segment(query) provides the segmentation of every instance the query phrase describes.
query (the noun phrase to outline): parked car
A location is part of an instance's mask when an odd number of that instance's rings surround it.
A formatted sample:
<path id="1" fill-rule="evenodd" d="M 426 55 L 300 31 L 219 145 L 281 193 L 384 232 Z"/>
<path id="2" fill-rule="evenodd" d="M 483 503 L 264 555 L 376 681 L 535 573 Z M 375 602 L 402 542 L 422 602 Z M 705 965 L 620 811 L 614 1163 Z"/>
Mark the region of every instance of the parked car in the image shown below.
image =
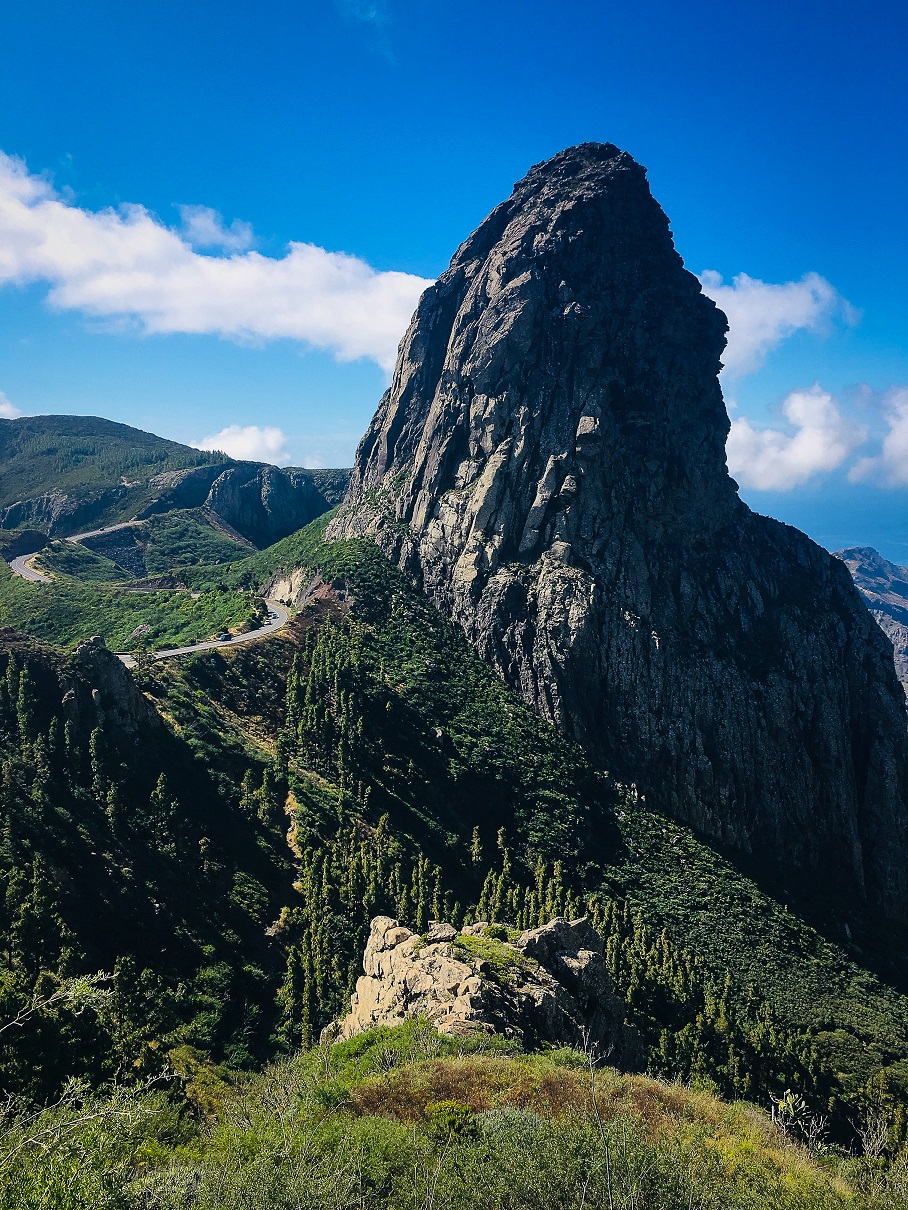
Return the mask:
<path id="1" fill-rule="evenodd" d="M 222 631 L 218 636 L 218 641 L 227 641 L 231 639 L 231 634 L 226 631 Z"/>

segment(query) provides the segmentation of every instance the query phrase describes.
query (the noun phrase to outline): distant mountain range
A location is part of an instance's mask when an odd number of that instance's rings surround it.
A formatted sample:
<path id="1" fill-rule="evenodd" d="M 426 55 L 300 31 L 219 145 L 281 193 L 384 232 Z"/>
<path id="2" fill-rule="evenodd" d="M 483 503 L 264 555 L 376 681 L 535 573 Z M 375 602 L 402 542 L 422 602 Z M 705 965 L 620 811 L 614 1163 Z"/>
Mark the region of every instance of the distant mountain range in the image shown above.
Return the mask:
<path id="1" fill-rule="evenodd" d="M 888 561 L 871 547 L 850 547 L 835 553 L 848 566 L 856 585 L 864 597 L 873 615 L 892 643 L 896 668 L 900 681 L 908 687 L 908 569 Z"/>
<path id="2" fill-rule="evenodd" d="M 261 548 L 299 529 L 340 501 L 346 489 L 348 470 L 310 471 L 235 460 L 218 451 L 202 451 L 99 417 L 39 416 L 0 421 L 0 529 L 11 531 L 26 529 L 54 537 L 178 510 L 202 509 L 213 526 Z"/>

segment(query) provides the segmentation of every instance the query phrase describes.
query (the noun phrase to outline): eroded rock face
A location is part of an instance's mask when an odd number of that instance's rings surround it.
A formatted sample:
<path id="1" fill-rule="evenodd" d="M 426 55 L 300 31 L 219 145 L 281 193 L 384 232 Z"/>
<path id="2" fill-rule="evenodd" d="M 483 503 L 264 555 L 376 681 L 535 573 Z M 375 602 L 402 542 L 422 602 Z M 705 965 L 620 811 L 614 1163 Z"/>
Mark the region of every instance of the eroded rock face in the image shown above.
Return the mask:
<path id="1" fill-rule="evenodd" d="M 363 961 L 364 973 L 357 982 L 350 1013 L 328 1032 L 343 1040 L 375 1026 L 392 1026 L 415 1016 L 429 1020 L 440 1032 L 451 1034 L 481 1032 L 514 1038 L 526 1045 L 606 1046 L 632 1062 L 636 1043 L 622 1024 L 622 1013 L 604 964 L 601 939 L 585 918 L 573 922 L 559 918 L 538 929 L 526 932 L 513 944 L 487 937 L 485 924 L 470 925 L 459 933 L 449 924 L 434 922 L 423 938 L 386 916 L 373 919 Z"/>
<path id="2" fill-rule="evenodd" d="M 117 656 L 110 652 L 101 637 L 93 637 L 80 643 L 72 656 L 72 667 L 89 686 L 95 712 L 99 718 L 109 717 L 119 728 L 128 733 L 163 733 L 161 717 L 137 687 L 133 679 Z"/>
<path id="3" fill-rule="evenodd" d="M 328 504 L 305 471 L 252 464 L 238 464 L 227 469 L 215 480 L 207 497 L 206 505 L 237 531 L 257 545 L 262 546 L 272 543 L 304 526 L 327 510 Z"/>
<path id="4" fill-rule="evenodd" d="M 456 253 L 449 269 L 423 296 L 401 346 L 394 378 L 359 449 L 346 504 L 328 536 L 371 535 L 463 629 L 478 651 L 541 712 L 623 780 L 636 782 L 652 802 L 715 840 L 758 855 L 782 872 L 834 885 L 842 899 L 903 920 L 908 916 L 908 750 L 905 703 L 885 641 L 840 562 L 793 528 L 755 515 L 740 501 L 724 461 L 728 421 L 717 378 L 727 323 L 675 252 L 665 215 L 649 193 L 643 168 L 611 144 L 586 144 L 534 168 Z"/>

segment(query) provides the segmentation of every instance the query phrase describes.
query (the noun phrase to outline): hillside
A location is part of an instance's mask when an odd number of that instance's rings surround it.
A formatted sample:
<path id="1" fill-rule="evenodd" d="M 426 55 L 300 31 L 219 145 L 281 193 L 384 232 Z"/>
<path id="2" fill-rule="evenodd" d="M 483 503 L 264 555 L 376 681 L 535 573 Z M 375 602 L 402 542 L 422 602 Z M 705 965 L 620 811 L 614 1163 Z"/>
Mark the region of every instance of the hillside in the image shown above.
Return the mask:
<path id="1" fill-rule="evenodd" d="M 200 451 L 99 417 L 39 416 L 0 420 L 0 526 L 9 530 L 27 528 L 52 536 L 63 536 L 175 510 L 208 510 L 202 523 L 216 531 L 220 522 L 256 545 L 266 545 L 306 524 L 335 503 L 345 488 L 347 471 L 314 472 L 236 461 L 221 453 Z M 319 490 L 316 479 L 325 486 L 326 496 Z"/>
<path id="2" fill-rule="evenodd" d="M 760 1099 L 793 1080 L 823 1106 L 852 1098 L 885 1067 L 887 1087 L 900 1098 L 908 1046 L 908 1004 L 888 980 L 902 981 L 901 952 L 842 902 L 774 898 L 768 872 L 746 875 L 683 827 L 650 811 L 634 790 L 618 786 L 523 704 L 470 651 L 466 644 L 370 543 L 324 543 L 320 524 L 248 562 L 261 573 L 296 569 L 298 618 L 284 634 L 246 649 L 211 653 L 143 669 L 141 683 L 187 759 L 193 753 L 213 808 L 221 796 L 228 811 L 260 813 L 275 845 L 290 822 L 290 849 L 267 860 L 285 888 L 273 906 L 272 972 L 252 998 L 276 1040 L 309 1041 L 343 1005 L 355 976 L 369 918 L 382 910 L 421 930 L 430 916 L 464 922 L 479 916 L 525 928 L 555 914 L 589 912 L 603 933 L 643 1064 L 681 1075 L 703 1070 L 725 1092 Z M 108 965 L 116 955 L 98 946 L 72 898 L 71 870 L 85 859 L 59 833 L 59 813 L 35 816 L 25 805 L 29 841 L 24 851 L 44 857 L 62 916 L 76 934 L 85 971 Z M 134 851 L 142 830 L 131 818 L 145 800 L 126 786 L 118 792 L 126 831 L 96 849 L 114 886 L 144 858 Z M 45 686 L 43 733 L 61 713 L 63 692 L 37 670 L 32 678 Z M 27 748 L 14 784 L 26 803 L 39 768 Z M 42 666 L 59 658 L 21 645 L 17 658 Z M 82 768 L 90 768 L 87 734 L 69 749 Z M 143 778 L 172 772 L 156 758 L 142 758 Z M 197 905 L 213 921 L 219 910 L 206 891 Z M 229 885 L 231 864 L 211 858 L 221 869 L 216 886 Z M 269 806 L 255 806 L 265 770 Z M 107 828 L 108 805 L 101 794 L 97 826 Z M 239 583 L 251 572 L 238 563 L 229 572 Z M 728 1023 L 716 1035 L 713 1010 Z M 171 782 L 180 802 L 185 778 Z M 201 841 L 186 840 L 186 861 Z M 143 894 L 160 895 L 152 877 Z"/>
<path id="3" fill-rule="evenodd" d="M 60 1144 L 21 1150 L 23 1131 L 13 1134 L 0 1158 L 2 1210 L 15 1210 L 24 1205 L 115 1205 L 123 1210 L 269 1210 L 304 1206 L 314 1210 L 364 1210 L 379 1206 L 514 1210 L 731 1210 L 905 1210 L 908 1184 L 904 1163 L 882 1170 L 877 1160 L 845 1158 L 829 1153 L 793 1100 L 777 1120 L 745 1104 L 725 1105 L 708 1091 L 621 1073 L 609 1067 L 591 1073 L 586 1055 L 566 1049 L 525 1057 L 502 1039 L 444 1038 L 423 1026 L 375 1030 L 337 1046 L 323 1046 L 244 1081 L 183 1055 L 179 1062 L 181 1091 L 193 1112 L 178 1116 L 160 1095 L 135 1093 L 66 1104 L 50 1124 Z M 49 1126 L 47 1114 L 34 1125 L 37 1132 Z"/>

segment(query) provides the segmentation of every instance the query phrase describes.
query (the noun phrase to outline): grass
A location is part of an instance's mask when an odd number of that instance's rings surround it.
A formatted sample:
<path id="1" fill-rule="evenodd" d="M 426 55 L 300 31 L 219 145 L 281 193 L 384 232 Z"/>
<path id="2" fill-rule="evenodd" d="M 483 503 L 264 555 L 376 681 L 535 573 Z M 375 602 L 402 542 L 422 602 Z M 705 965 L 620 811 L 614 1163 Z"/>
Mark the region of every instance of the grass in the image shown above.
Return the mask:
<path id="1" fill-rule="evenodd" d="M 496 938 L 486 935 L 461 934 L 457 935 L 453 943 L 457 955 L 467 961 L 479 961 L 487 964 L 487 972 L 493 978 L 502 983 L 514 983 L 518 971 L 523 970 L 533 972 L 537 966 L 518 951 L 504 944 Z"/>
<path id="2" fill-rule="evenodd" d="M 6 566 L 0 568 L 0 625 L 65 648 L 71 648 L 84 639 L 98 634 L 112 650 L 121 651 L 143 646 L 149 649 L 188 645 L 214 637 L 223 630 L 245 625 L 252 614 L 249 597 L 239 592 L 203 592 L 196 598 L 188 592 L 139 593 L 100 585 L 93 586 L 66 579 L 52 584 L 34 584 L 13 576 Z"/>
<path id="3" fill-rule="evenodd" d="M 135 528 L 140 542 L 144 543 L 144 552 L 147 574 L 153 576 L 186 566 L 216 564 L 246 557 L 250 547 L 229 537 L 207 522 L 200 510 L 177 510 L 150 518 Z"/>
<path id="4" fill-rule="evenodd" d="M 62 540 L 53 540 L 34 561 L 35 570 L 51 576 L 62 576 L 88 583 L 109 583 L 122 582 L 131 578 L 128 571 L 111 560 L 81 545 Z"/>
<path id="5" fill-rule="evenodd" d="M 124 582 L 148 576 L 177 575 L 182 567 L 217 563 L 248 556 L 249 547 L 227 536 L 208 522 L 200 510 L 176 510 L 124 528 L 113 530 L 78 544 L 62 540 L 51 541 L 36 561 L 37 568 L 49 574 L 72 578 L 84 583 L 105 583 Z"/>
<path id="6" fill-rule="evenodd" d="M 417 1210 L 575 1210 L 579 1207 L 627 1210 L 898 1210 L 908 1206 L 905 1163 L 882 1166 L 795 1143 L 753 1106 L 724 1103 L 708 1093 L 606 1068 L 592 1073 L 583 1054 L 567 1051 L 531 1056 L 488 1048 L 487 1038 L 446 1038 L 417 1021 L 392 1030 L 376 1030 L 332 1047 L 322 1045 L 237 1082 L 195 1060 L 185 1047 L 174 1060 L 182 1078 L 167 1091 L 120 1091 L 108 1097 L 78 1098 L 29 1124 L 12 1122 L 0 1138 L 0 1208 L 102 1205 L 127 1210 L 288 1210 L 292 1207 L 339 1210 Z M 195 1117 L 178 1106 L 195 1106 Z"/>

